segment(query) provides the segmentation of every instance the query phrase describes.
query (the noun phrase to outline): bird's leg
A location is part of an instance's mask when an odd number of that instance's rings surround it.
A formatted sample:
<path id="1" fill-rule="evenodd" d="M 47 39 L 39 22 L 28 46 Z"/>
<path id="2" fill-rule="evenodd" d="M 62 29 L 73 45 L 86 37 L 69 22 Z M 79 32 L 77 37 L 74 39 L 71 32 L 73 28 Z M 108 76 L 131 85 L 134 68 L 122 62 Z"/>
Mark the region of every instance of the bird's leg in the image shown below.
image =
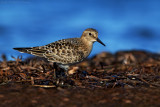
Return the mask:
<path id="1" fill-rule="evenodd" d="M 57 67 L 57 63 L 55 62 L 53 63 L 54 69 L 54 77 L 56 80 L 56 75 Z"/>

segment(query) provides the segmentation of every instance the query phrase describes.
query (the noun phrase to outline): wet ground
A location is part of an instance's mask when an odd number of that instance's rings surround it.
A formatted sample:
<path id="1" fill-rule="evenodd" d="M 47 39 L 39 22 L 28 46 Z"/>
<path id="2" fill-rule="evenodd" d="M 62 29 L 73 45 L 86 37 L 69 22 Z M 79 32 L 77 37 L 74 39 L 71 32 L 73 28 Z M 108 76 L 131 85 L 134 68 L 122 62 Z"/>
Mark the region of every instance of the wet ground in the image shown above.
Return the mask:
<path id="1" fill-rule="evenodd" d="M 66 73 L 55 64 L 46 61 L 40 58 L 29 58 L 23 61 L 19 58 L 12 57 L 16 60 L 14 61 L 7 61 L 5 56 L 2 55 L 3 60 L 0 64 L 0 105 L 5 107 L 12 106 L 21 106 L 26 107 L 30 106 L 39 107 L 65 106 L 79 107 L 84 106 L 82 107 L 111 106 L 121 106 L 125 107 L 126 106 L 153 107 L 160 106 L 160 55 L 152 53 L 141 51 L 121 51 L 113 54 L 106 52 L 101 53 L 97 55 L 90 59 L 84 61 L 76 65 L 73 65 L 66 76 Z"/>

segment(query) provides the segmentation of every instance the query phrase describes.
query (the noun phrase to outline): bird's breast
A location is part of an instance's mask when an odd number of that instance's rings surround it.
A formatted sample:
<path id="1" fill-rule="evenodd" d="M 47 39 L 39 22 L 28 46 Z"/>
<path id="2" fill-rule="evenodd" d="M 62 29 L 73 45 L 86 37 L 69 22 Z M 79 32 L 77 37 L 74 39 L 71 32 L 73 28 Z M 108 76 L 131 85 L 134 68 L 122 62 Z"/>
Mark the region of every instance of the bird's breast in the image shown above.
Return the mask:
<path id="1" fill-rule="evenodd" d="M 84 44 L 82 48 L 83 53 L 84 51 L 84 56 L 85 58 L 89 56 L 92 50 L 93 44 L 91 43 L 86 43 L 88 44 Z"/>

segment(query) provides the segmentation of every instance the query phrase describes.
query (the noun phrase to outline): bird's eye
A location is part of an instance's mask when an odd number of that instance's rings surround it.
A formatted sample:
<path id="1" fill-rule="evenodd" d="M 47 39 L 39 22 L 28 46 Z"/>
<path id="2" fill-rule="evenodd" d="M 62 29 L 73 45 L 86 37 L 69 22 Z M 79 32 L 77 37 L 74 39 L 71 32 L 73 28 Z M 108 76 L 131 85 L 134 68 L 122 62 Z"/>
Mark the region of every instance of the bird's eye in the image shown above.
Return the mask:
<path id="1" fill-rule="evenodd" d="M 93 34 L 89 33 L 90 36 Z"/>

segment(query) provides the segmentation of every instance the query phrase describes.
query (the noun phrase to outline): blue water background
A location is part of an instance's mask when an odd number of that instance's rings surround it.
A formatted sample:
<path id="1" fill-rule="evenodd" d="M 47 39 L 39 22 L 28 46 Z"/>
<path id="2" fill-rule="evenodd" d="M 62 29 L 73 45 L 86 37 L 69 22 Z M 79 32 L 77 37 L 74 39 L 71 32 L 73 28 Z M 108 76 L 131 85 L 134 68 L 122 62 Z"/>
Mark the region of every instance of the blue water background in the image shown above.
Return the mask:
<path id="1" fill-rule="evenodd" d="M 6 53 L 8 60 L 12 60 L 11 55 L 16 57 L 21 54 L 24 58 L 28 57 L 28 54 L 23 54 L 16 51 L 11 48 L 16 47 L 28 47 L 39 46 L 47 44 L 55 41 L 60 39 L 76 37 L 80 37 L 83 31 L 87 28 L 96 28 L 99 32 L 99 37 L 107 46 L 105 47 L 98 43 L 95 43 L 90 57 L 94 55 L 103 51 L 108 51 L 113 53 L 122 50 L 130 50 L 134 49 L 143 50 L 159 53 L 160 51 L 160 0 L 0 0 L 0 55 Z"/>

